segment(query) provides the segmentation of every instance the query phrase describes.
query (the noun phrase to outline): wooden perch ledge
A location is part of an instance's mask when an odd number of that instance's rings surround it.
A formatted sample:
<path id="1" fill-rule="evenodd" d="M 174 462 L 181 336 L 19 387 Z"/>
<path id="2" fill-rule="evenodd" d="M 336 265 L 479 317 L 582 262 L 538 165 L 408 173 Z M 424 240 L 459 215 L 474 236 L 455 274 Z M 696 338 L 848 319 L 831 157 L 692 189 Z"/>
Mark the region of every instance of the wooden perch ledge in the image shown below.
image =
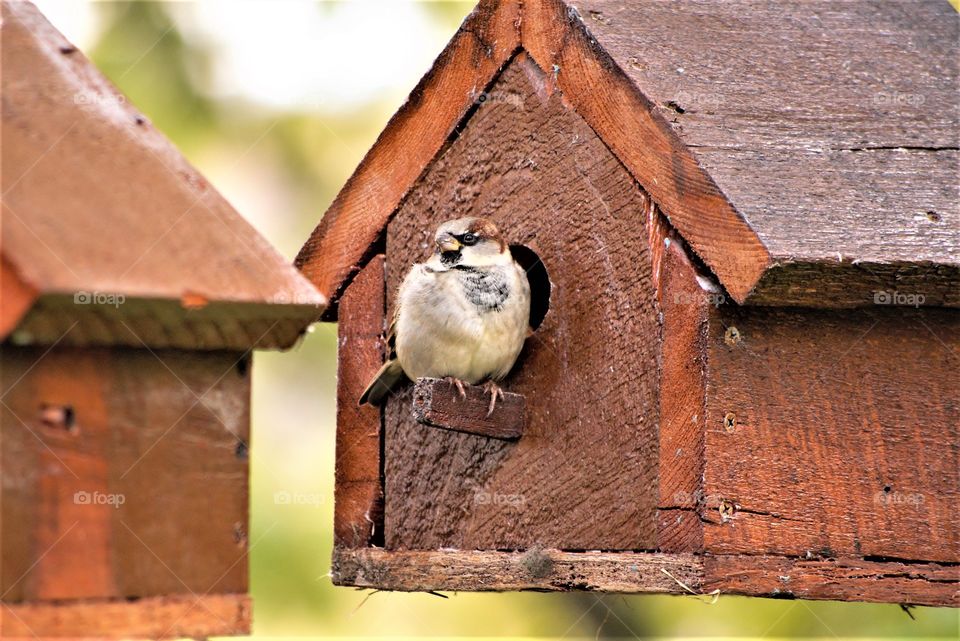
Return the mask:
<path id="1" fill-rule="evenodd" d="M 431 378 L 417 379 L 413 399 L 413 412 L 415 420 L 424 425 L 499 439 L 508 440 L 519 438 L 523 432 L 525 412 L 525 398 L 519 394 L 504 392 L 502 399 L 498 400 L 494 410 L 488 417 L 489 394 L 480 386 L 465 386 L 466 397 L 461 397 L 459 392 L 453 384 L 443 379 Z"/>

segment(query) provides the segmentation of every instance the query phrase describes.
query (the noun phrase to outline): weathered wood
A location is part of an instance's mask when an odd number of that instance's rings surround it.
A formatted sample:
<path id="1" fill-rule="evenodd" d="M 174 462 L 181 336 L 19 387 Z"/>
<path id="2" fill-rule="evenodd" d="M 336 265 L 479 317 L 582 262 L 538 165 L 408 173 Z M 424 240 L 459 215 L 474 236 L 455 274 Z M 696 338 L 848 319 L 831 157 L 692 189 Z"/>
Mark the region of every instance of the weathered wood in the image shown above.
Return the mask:
<path id="1" fill-rule="evenodd" d="M 338 546 L 360 547 L 369 545 L 375 533 L 382 535 L 382 511 L 378 507 L 382 500 L 381 469 L 381 410 L 368 405 L 360 406 L 357 400 L 382 364 L 384 355 L 385 273 L 383 256 L 379 255 L 371 260 L 347 289 L 341 301 L 338 346 L 336 468 L 334 531 L 334 543 Z"/>
<path id="2" fill-rule="evenodd" d="M 464 117 L 477 103 L 482 93 L 519 45 L 520 3 L 516 0 L 483 0 L 465 21 L 450 43 L 393 118 L 324 216 L 294 262 L 328 299 L 334 301 L 350 278 L 359 270 L 370 250 L 382 235 L 387 221 L 405 195 Z"/>
<path id="3" fill-rule="evenodd" d="M 438 551 L 386 551 L 375 547 L 355 550 L 336 549 L 331 575 L 335 584 L 398 591 L 568 591 L 575 590 L 618 593 L 713 593 L 772 597 L 903 603 L 934 606 L 957 605 L 960 569 L 952 565 L 865 561 L 853 558 L 810 560 L 763 556 L 723 556 L 629 552 L 570 552 L 538 548 L 522 552 L 450 550 Z"/>
<path id="4" fill-rule="evenodd" d="M 156 597 L 133 600 L 95 600 L 75 602 L 14 604 L 0 602 L 0 635 L 4 638 L 116 638 L 166 638 L 246 635 L 250 633 L 252 604 L 250 597 L 244 594 L 200 594 Z"/>
<path id="5" fill-rule="evenodd" d="M 678 580 L 696 591 L 702 576 L 702 561 L 694 555 L 645 553 L 573 552 L 536 548 L 523 552 L 451 550 L 435 551 L 386 551 L 377 547 L 358 550 L 335 550 L 332 576 L 334 584 L 402 591 L 450 590 L 491 591 L 522 590 L 555 591 L 583 590 L 603 592 L 638 593 L 671 593 L 681 590 Z"/>
<path id="6" fill-rule="evenodd" d="M 700 505 L 703 499 L 702 488 L 704 445 L 703 432 L 705 420 L 705 356 L 708 307 L 722 295 L 705 291 L 697 281 L 696 270 L 687 255 L 682 242 L 673 234 L 667 233 L 667 224 L 657 216 L 653 226 L 657 232 L 652 235 L 651 242 L 661 253 L 655 268 L 662 322 L 660 349 L 661 368 L 658 488 L 659 492 L 657 549 L 666 552 L 694 552 L 703 549 L 703 527 L 699 517 Z"/>
<path id="7" fill-rule="evenodd" d="M 413 189 L 387 230 L 388 297 L 394 292 L 409 264 L 422 259 L 439 222 L 471 214 L 493 218 L 510 242 L 529 245 L 540 255 L 554 285 L 549 311 L 540 329 L 528 340 L 517 366 L 504 383 L 505 389 L 526 396 L 529 419 L 522 438 L 510 443 L 468 434 L 426 429 L 411 417 L 409 390 L 389 400 L 386 410 L 386 546 L 392 548 L 512 549 L 539 545 L 570 549 L 651 549 L 655 541 L 658 400 L 657 312 L 645 218 L 647 200 L 638 186 L 582 119 L 570 110 L 533 62 L 522 53 L 504 72 L 462 132 Z"/>
<path id="8" fill-rule="evenodd" d="M 566 98 L 658 204 L 683 237 L 720 278 L 736 300 L 744 301 L 769 262 L 767 252 L 755 233 L 731 204 L 664 118 L 590 35 L 574 10 L 560 0 L 525 0 L 523 7 L 522 38 L 524 48 L 544 70 L 552 70 L 552 78 Z"/>
<path id="9" fill-rule="evenodd" d="M 741 555 L 708 556 L 704 557 L 704 578 L 700 587 L 705 593 L 718 589 L 723 593 L 729 593 L 780 598 L 786 597 L 846 601 L 863 601 L 938 606 L 960 606 L 960 566 L 929 563 L 905 563 L 894 561 L 880 562 L 844 557 L 833 559 L 793 559 L 771 556 Z"/>
<path id="10" fill-rule="evenodd" d="M 811 8 L 807 2 L 768 3 L 761 0 L 693 4 L 647 1 L 588 0 L 573 6 L 560 0 L 525 0 L 518 10 L 511 0 L 497 9 L 496 3 L 481 3 L 480 16 L 512 11 L 520 17 L 520 40 L 511 34 L 507 52 L 519 44 L 550 74 L 569 102 L 661 206 L 671 222 L 737 302 L 824 307 L 869 307 L 875 291 L 893 289 L 925 294 L 927 304 L 960 306 L 960 221 L 955 176 L 960 168 L 960 114 L 954 97 L 958 89 L 958 57 L 945 54 L 954 50 L 959 28 L 948 5 L 939 1 L 911 3 L 909 12 L 899 4 L 854 0 Z M 357 206 L 335 204 L 302 252 L 298 264 L 332 297 L 373 248 L 400 198 L 464 114 L 443 104 L 431 110 L 402 109 L 338 199 Z M 462 102 L 460 67 L 448 61 L 463 53 L 462 31 L 420 86 L 439 87 L 449 80 L 448 103 Z M 507 57 L 477 73 L 472 86 L 487 86 Z M 410 156 L 416 167 L 392 174 L 388 170 Z M 382 173 L 398 178 L 400 184 L 372 178 Z M 376 173 L 370 168 L 378 163 L 391 165 Z"/>
<path id="11" fill-rule="evenodd" d="M 959 360 L 960 316 L 953 310 L 884 308 L 848 312 L 723 307 L 711 311 L 708 362 L 705 489 L 705 550 L 717 553 L 884 557 L 922 561 L 960 562 L 960 409 Z"/>
<path id="12" fill-rule="evenodd" d="M 249 404 L 250 379 L 238 353 L 56 348 L 50 350 L 3 345 L 0 349 L 3 364 L 0 415 L 2 510 L 0 589 L 6 602 L 149 596 L 206 592 L 243 593 L 247 586 L 247 540 Z"/>
<path id="13" fill-rule="evenodd" d="M 57 32 L 30 2 L 3 2 L 1 35 L 3 64 L 2 227 L 2 257 L 34 295 L 59 294 L 72 303 L 74 291 L 81 293 L 72 315 L 103 313 L 118 316 L 132 310 L 116 297 L 167 302 L 152 324 L 181 339 L 193 339 L 190 345 L 210 349 L 253 345 L 262 334 L 278 330 L 273 343 L 289 347 L 307 324 L 318 316 L 325 299 L 261 237 L 95 67 Z M 217 329 L 204 333 L 187 329 L 196 319 L 191 308 L 217 303 Z M 277 318 L 273 306 L 283 306 L 286 320 L 299 325 L 298 331 L 279 332 L 286 326 L 269 327 Z M 30 331 L 21 333 L 19 339 L 39 341 L 45 319 L 36 319 Z M 100 333 L 113 332 L 121 343 L 128 334 L 118 322 L 101 326 Z M 232 315 L 232 305 L 244 308 Z"/>
<path id="14" fill-rule="evenodd" d="M 878 3 L 864 0 L 812 4 L 801 0 L 773 3 L 762 0 L 687 3 L 586 0 L 577 3 L 580 17 L 599 48 L 659 110 L 733 206 L 744 215 L 765 245 L 777 270 L 761 279 L 750 299 L 760 304 L 798 304 L 814 306 L 871 305 L 872 291 L 897 285 L 894 270 L 917 272 L 930 304 L 959 304 L 960 208 L 956 177 L 960 168 L 960 113 L 956 98 L 960 85 L 956 47 L 960 33 L 955 11 L 945 2 Z M 666 211 L 686 239 L 700 248 L 664 201 Z M 534 21 L 528 1 L 524 3 L 524 29 Z M 857 263 L 887 265 L 891 268 L 855 269 Z M 726 285 L 728 277 L 703 255 Z"/>
<path id="15" fill-rule="evenodd" d="M 415 420 L 424 425 L 498 439 L 510 440 L 519 438 L 523 432 L 526 402 L 522 395 L 504 391 L 504 398 L 498 401 L 493 413 L 488 416 L 490 397 L 481 386 L 465 386 L 466 397 L 462 398 L 454 385 L 446 380 L 431 378 L 417 380 L 413 395 L 413 412 Z"/>

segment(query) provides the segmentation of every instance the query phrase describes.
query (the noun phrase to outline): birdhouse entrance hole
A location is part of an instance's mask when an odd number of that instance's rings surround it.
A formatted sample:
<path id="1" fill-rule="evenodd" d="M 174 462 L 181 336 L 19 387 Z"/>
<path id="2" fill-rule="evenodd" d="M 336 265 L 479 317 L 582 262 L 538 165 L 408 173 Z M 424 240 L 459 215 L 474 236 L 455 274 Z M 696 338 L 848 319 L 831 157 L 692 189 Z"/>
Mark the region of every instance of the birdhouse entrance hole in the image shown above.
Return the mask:
<path id="1" fill-rule="evenodd" d="M 533 250 L 523 244 L 511 244 L 510 249 L 511 253 L 518 264 L 525 270 L 530 285 L 531 295 L 530 318 L 530 327 L 532 331 L 536 331 L 542 323 L 549 309 L 551 286 L 547 270 L 539 255 Z"/>

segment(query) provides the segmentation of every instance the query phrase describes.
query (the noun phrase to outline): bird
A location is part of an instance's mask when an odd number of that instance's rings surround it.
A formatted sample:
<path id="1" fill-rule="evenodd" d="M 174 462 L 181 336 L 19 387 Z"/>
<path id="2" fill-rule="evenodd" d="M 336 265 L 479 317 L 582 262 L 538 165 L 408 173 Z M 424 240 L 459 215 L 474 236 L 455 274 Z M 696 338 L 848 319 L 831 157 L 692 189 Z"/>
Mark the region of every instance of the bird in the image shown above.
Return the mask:
<path id="1" fill-rule="evenodd" d="M 495 224 L 485 217 L 467 217 L 444 222 L 437 228 L 434 238 L 434 251 L 427 261 L 412 266 L 399 286 L 393 318 L 387 334 L 391 354 L 361 396 L 359 402 L 379 406 L 407 378 L 415 380 L 422 377 L 444 378 L 454 385 L 463 399 L 466 395 L 464 386 L 484 383 L 484 391 L 490 395 L 487 417 L 493 413 L 498 397 L 503 400 L 503 391 L 499 384 L 513 368 L 529 333 L 531 294 L 526 272 L 514 259 L 506 242 Z"/>

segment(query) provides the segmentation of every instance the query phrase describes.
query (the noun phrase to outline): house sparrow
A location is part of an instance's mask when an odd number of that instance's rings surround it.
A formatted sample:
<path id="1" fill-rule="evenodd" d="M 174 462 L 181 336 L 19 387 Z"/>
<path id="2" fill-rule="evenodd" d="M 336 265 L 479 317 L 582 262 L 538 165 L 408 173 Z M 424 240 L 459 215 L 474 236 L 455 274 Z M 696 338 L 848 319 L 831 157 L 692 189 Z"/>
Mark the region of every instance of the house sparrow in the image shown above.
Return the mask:
<path id="1" fill-rule="evenodd" d="M 514 365 L 528 333 L 530 313 L 530 287 L 525 271 L 514 259 L 507 244 L 494 224 L 486 218 L 471 217 L 450 221 L 441 225 L 435 235 L 435 251 L 428 261 L 413 265 L 400 286 L 394 316 L 388 335 L 392 353 L 360 398 L 360 402 L 378 406 L 404 378 L 436 377 L 449 379 L 465 397 L 464 384 L 477 384 L 485 380 L 485 390 L 490 394 L 489 417 L 503 393 L 497 383 L 505 377 Z"/>

